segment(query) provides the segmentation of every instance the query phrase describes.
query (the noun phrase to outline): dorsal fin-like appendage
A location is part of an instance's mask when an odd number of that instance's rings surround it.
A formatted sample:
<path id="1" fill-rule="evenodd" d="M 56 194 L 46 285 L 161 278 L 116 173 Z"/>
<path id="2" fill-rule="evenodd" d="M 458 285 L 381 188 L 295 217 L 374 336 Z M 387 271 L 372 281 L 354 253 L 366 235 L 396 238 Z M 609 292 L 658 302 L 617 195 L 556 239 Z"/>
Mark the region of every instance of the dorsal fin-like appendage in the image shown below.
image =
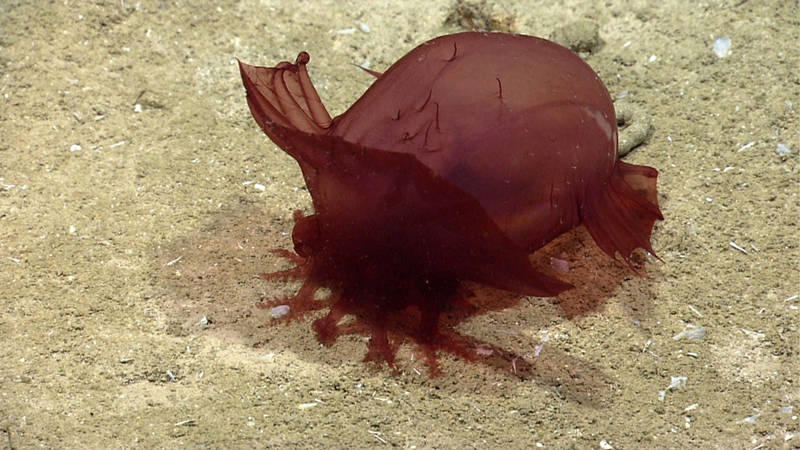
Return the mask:
<path id="1" fill-rule="evenodd" d="M 240 70 L 247 95 L 248 104 L 255 119 L 260 126 L 274 141 L 275 137 L 274 125 L 313 134 L 324 134 L 331 123 L 331 117 L 322 103 L 311 81 L 306 68 L 309 58 L 307 52 L 301 52 L 294 63 L 282 62 L 274 67 L 266 67 L 252 66 L 239 61 Z"/>

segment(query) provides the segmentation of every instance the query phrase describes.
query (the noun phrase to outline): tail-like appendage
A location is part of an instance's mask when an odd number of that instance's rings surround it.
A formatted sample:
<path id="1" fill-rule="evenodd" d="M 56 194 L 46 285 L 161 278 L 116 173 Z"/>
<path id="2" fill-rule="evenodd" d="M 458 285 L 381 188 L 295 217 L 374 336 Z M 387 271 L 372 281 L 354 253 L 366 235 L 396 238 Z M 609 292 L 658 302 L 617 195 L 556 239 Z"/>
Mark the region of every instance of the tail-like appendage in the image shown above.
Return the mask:
<path id="1" fill-rule="evenodd" d="M 630 256 L 635 248 L 642 248 L 655 256 L 650 240 L 652 228 L 656 220 L 664 220 L 658 204 L 656 184 L 658 172 L 655 168 L 628 164 L 619 160 L 609 181 L 601 190 L 588 193 L 586 200 L 581 208 L 582 221 L 598 245 L 604 252 L 613 257 L 618 253 L 630 265 Z"/>

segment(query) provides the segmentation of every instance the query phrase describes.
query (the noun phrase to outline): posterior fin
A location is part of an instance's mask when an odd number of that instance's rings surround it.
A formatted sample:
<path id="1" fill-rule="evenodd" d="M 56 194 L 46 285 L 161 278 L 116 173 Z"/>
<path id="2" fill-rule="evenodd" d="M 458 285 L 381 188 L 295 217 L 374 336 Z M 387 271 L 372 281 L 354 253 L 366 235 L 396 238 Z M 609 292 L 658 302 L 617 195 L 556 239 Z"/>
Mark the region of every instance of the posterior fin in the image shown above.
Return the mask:
<path id="1" fill-rule="evenodd" d="M 630 255 L 635 248 L 642 248 L 656 257 L 650 241 L 652 228 L 656 220 L 664 220 L 658 204 L 656 187 L 658 171 L 650 167 L 634 165 L 618 161 L 607 185 L 602 189 L 588 193 L 585 203 L 581 207 L 582 221 L 600 248 L 614 259 L 617 252 L 630 265 Z"/>
<path id="2" fill-rule="evenodd" d="M 268 136 L 274 140 L 278 145 L 282 145 L 282 141 L 278 135 L 275 125 L 312 134 L 323 134 L 331 123 L 331 118 L 321 101 L 309 77 L 306 66 L 310 58 L 306 52 L 301 52 L 294 63 L 282 62 L 273 67 L 258 67 L 239 62 L 240 71 L 247 94 L 248 105 L 255 119 Z"/>

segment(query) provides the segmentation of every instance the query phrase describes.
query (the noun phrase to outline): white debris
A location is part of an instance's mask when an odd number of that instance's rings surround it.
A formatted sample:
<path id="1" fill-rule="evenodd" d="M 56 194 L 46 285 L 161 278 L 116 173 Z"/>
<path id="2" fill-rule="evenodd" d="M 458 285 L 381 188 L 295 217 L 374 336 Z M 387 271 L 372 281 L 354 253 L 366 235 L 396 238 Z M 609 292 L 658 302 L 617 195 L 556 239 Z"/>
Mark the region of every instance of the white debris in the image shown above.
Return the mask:
<path id="1" fill-rule="evenodd" d="M 550 257 L 550 263 L 551 267 L 558 273 L 564 274 L 569 272 L 569 266 L 568 262 L 562 259 Z"/>
<path id="2" fill-rule="evenodd" d="M 614 447 L 605 440 L 601 440 L 601 441 L 599 444 L 602 449 L 609 450 L 614 449 Z"/>
<path id="3" fill-rule="evenodd" d="M 749 148 L 755 144 L 754 140 L 744 145 L 737 150 L 737 152 L 740 152 Z"/>
<path id="4" fill-rule="evenodd" d="M 752 331 L 747 329 L 741 328 L 742 332 L 751 338 L 754 339 L 758 340 L 759 339 L 763 339 L 765 336 L 765 334 L 757 331 Z"/>
<path id="5" fill-rule="evenodd" d="M 734 242 L 730 240 L 729 244 L 730 246 L 739 251 L 745 254 L 749 254 L 748 253 L 745 249 Z"/>
<path id="6" fill-rule="evenodd" d="M 270 310 L 270 314 L 272 318 L 280 318 L 287 315 L 288 314 L 290 310 L 290 306 L 288 305 L 279 305 L 274 307 Z"/>
<path id="7" fill-rule="evenodd" d="M 170 266 L 178 262 L 182 259 L 183 256 L 182 255 L 177 258 L 170 261 L 165 265 Z"/>
<path id="8" fill-rule="evenodd" d="M 358 22 L 359 29 L 363 32 L 366 33 L 370 33 L 370 27 L 366 24 L 362 22 Z"/>
<path id="9" fill-rule="evenodd" d="M 266 190 L 266 186 L 262 184 L 258 183 L 254 183 L 256 184 L 253 184 L 254 189 L 261 191 L 265 191 Z"/>
<path id="10" fill-rule="evenodd" d="M 791 151 L 788 145 L 782 143 L 778 143 L 776 149 L 776 153 L 781 156 L 787 156 L 791 155 Z"/>
<path id="11" fill-rule="evenodd" d="M 72 144 L 69 149 L 70 152 L 80 151 L 82 148 L 80 145 L 76 144 Z"/>
<path id="12" fill-rule="evenodd" d="M 687 382 L 687 377 L 683 376 L 679 376 L 677 377 L 671 377 L 671 382 L 669 386 L 667 386 L 666 390 L 671 390 L 685 387 Z"/>
<path id="13" fill-rule="evenodd" d="M 762 414 L 758 413 L 753 415 L 752 415 L 745 418 L 737 421 L 736 423 L 739 424 L 748 423 L 752 423 Z"/>
<path id="14" fill-rule="evenodd" d="M 706 328 L 702 326 L 698 326 L 693 324 L 687 324 L 685 328 L 679 333 L 672 337 L 675 340 L 679 340 L 685 338 L 691 340 L 695 340 L 699 341 L 704 339 L 706 332 Z"/>
<path id="15" fill-rule="evenodd" d="M 483 356 L 488 356 L 492 354 L 493 354 L 494 350 L 487 344 L 481 344 L 477 345 L 475 350 L 476 354 Z"/>
<path id="16" fill-rule="evenodd" d="M 387 441 L 381 437 L 380 436 L 380 432 L 371 430 L 368 430 L 369 433 L 379 441 L 384 444 L 387 444 Z"/>
<path id="17" fill-rule="evenodd" d="M 659 391 L 659 401 L 663 401 L 665 397 L 667 391 L 685 387 L 687 382 L 687 377 L 683 376 L 676 377 L 671 377 L 671 383 L 664 389 L 666 390 Z"/>
<path id="18" fill-rule="evenodd" d="M 718 58 L 723 58 L 731 55 L 731 42 L 730 38 L 726 37 L 717 37 L 714 41 L 712 49 Z"/>

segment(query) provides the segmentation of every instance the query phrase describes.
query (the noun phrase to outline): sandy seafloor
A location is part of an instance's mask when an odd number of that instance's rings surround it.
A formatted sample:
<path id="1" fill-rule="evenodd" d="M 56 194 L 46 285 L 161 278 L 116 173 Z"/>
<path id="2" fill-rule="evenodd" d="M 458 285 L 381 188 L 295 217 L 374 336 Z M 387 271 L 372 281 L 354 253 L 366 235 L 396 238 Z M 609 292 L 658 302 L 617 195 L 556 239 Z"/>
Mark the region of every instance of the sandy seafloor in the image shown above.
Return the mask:
<path id="1" fill-rule="evenodd" d="M 215 448 L 533 448 L 800 448 L 800 307 L 798 178 L 800 77 L 798 6 L 792 1 L 505 1 L 487 5 L 499 17 L 512 18 L 518 32 L 542 36 L 582 18 L 598 23 L 603 46 L 584 56 L 605 81 L 611 93 L 643 108 L 653 120 L 655 134 L 625 160 L 659 168 L 659 199 L 666 219 L 655 226 L 652 244 L 663 262 L 640 256 L 649 276 L 641 279 L 584 245 L 584 253 L 553 253 L 569 262 L 573 279 L 592 286 L 597 278 L 584 268 L 624 273 L 605 298 L 582 306 L 580 290 L 571 300 L 529 298 L 508 309 L 472 317 L 458 331 L 520 356 L 534 368 L 536 376 L 520 377 L 505 369 L 441 355 L 444 376 L 432 379 L 412 343 L 401 345 L 396 372 L 360 362 L 366 350 L 363 337 L 345 335 L 329 348 L 318 344 L 307 322 L 270 326 L 269 312 L 255 308 L 255 302 L 294 292 L 298 283 L 264 282 L 254 275 L 290 266 L 267 248 L 290 248 L 291 211 L 311 208 L 298 165 L 263 136 L 248 112 L 235 59 L 267 66 L 309 51 L 311 75 L 332 115 L 342 113 L 373 81 L 352 63 L 382 70 L 423 40 L 459 30 L 443 23 L 455 4 L 444 1 L 351 2 L 337 1 L 9 1 L 0 6 L 0 448 L 210 447 Z M 720 59 L 711 48 L 720 35 L 731 39 L 731 54 Z M 690 326 L 705 327 L 703 339 L 674 338 Z"/>

